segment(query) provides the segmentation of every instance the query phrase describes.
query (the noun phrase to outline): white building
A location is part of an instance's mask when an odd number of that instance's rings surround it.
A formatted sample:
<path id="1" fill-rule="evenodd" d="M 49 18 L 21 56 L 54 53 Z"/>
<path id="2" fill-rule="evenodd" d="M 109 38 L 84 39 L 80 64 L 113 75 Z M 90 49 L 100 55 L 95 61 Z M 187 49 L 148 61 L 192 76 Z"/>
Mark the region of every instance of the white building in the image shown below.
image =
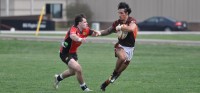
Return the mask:
<path id="1" fill-rule="evenodd" d="M 118 18 L 117 13 L 117 6 L 120 1 L 123 1 L 128 2 L 132 10 L 131 16 L 134 16 L 138 22 L 143 20 L 149 17 L 156 16 L 166 16 L 174 18 L 179 20 L 183 20 L 192 23 L 199 23 L 200 21 L 200 11 L 199 13 L 200 5 L 200 0 L 0 0 L 0 16 L 10 16 L 31 15 L 39 15 L 43 6 L 50 3 L 57 3 L 62 4 L 63 8 L 63 13 L 62 11 L 63 17 L 61 18 L 57 18 L 53 20 L 60 21 L 65 21 L 67 20 L 66 15 L 66 13 L 71 11 L 66 11 L 66 6 L 71 4 L 75 2 L 80 2 L 88 5 L 91 9 L 93 13 L 92 17 L 92 21 L 99 22 L 111 22 L 117 19 Z"/>

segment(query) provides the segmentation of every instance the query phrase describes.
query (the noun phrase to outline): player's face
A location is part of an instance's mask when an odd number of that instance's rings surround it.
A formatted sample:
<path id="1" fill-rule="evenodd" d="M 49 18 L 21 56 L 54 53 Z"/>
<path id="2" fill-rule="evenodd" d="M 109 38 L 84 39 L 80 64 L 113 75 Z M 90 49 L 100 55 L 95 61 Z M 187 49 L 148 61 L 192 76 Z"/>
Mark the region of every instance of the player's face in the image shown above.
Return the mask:
<path id="1" fill-rule="evenodd" d="M 118 9 L 118 13 L 120 20 L 126 20 L 126 19 L 128 15 L 129 14 L 124 12 L 126 11 L 123 9 Z"/>
<path id="2" fill-rule="evenodd" d="M 79 24 L 82 29 L 86 29 L 88 26 L 87 20 L 84 18 L 83 17 L 83 21 L 79 23 Z"/>

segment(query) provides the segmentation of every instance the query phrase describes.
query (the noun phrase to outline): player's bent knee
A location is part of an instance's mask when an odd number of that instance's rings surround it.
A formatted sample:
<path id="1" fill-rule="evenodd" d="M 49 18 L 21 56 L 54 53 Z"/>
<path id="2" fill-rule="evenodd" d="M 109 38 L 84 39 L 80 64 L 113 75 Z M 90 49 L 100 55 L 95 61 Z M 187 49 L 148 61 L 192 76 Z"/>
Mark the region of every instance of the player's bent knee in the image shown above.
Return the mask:
<path id="1" fill-rule="evenodd" d="M 123 57 L 119 56 L 118 58 L 123 62 L 127 61 L 126 60 L 126 57 Z"/>
<path id="2" fill-rule="evenodd" d="M 78 69 L 77 71 L 78 73 L 82 73 L 82 69 Z"/>
<path id="3" fill-rule="evenodd" d="M 75 72 L 70 72 L 71 77 L 72 76 L 75 75 Z"/>
<path id="4" fill-rule="evenodd" d="M 77 73 L 82 73 L 82 70 L 80 66 L 77 66 L 75 70 Z"/>
<path id="5" fill-rule="evenodd" d="M 73 76 L 76 74 L 74 73 L 69 74 L 72 76 Z"/>

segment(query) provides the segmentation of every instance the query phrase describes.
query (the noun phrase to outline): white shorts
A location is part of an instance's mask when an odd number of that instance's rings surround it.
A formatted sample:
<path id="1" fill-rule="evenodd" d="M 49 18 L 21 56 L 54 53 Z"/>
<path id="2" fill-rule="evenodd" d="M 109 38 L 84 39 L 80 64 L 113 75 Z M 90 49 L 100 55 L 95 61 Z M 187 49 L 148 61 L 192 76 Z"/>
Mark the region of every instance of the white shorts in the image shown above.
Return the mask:
<path id="1" fill-rule="evenodd" d="M 131 61 L 131 60 L 133 56 L 134 51 L 134 47 L 129 47 L 123 46 L 119 44 L 119 47 L 123 48 L 126 53 L 126 59 L 127 61 Z"/>

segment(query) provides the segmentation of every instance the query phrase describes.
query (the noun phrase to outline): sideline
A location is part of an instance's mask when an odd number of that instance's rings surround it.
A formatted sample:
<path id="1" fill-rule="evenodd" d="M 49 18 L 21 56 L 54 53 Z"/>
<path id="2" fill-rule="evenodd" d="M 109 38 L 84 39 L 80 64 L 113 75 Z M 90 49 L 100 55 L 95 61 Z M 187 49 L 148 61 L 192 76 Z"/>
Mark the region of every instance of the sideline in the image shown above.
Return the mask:
<path id="1" fill-rule="evenodd" d="M 59 36 L 33 36 L 17 35 L 6 35 L 0 34 L 0 39 L 6 40 L 10 39 L 8 40 L 23 40 L 38 41 L 52 41 L 61 42 L 63 41 L 63 37 Z M 179 40 L 168 40 L 152 39 L 136 39 L 137 42 L 135 43 L 144 44 L 170 44 L 181 45 L 196 46 L 200 46 L 200 41 L 195 41 Z M 92 37 L 88 37 L 87 40 L 88 43 L 113 43 L 117 42 L 117 38 L 108 38 Z"/>

